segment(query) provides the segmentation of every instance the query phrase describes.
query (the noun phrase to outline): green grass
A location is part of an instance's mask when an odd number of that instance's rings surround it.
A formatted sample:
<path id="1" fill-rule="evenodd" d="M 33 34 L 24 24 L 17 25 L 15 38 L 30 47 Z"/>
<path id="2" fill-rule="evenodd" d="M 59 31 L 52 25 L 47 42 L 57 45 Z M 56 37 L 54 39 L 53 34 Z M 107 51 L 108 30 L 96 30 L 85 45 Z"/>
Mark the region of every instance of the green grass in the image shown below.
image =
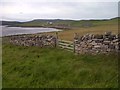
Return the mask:
<path id="1" fill-rule="evenodd" d="M 70 26 L 72 28 L 70 29 L 75 28 L 83 28 L 87 26 L 85 25 L 89 23 L 91 26 L 88 27 L 104 26 L 102 25 L 106 26 L 104 25 L 118 25 L 118 22 L 119 18 L 112 18 L 114 19 L 102 20 L 44 20 L 46 19 L 42 20 L 38 20 L 40 19 L 31 21 L 20 23 L 21 24 L 16 24 L 17 26 L 28 27 L 37 27 L 41 26 L 50 27 L 54 27 L 60 25 L 62 26 L 62 24 L 64 28 L 64 24 L 66 26 Z M 50 21 L 54 23 L 51 25 L 46 22 Z"/>
<path id="2" fill-rule="evenodd" d="M 0 90 L 2 87 L 2 38 L 0 36 Z"/>
<path id="3" fill-rule="evenodd" d="M 52 87 L 56 88 L 60 87 L 61 88 L 65 88 L 69 87 L 70 88 L 74 87 L 79 88 L 101 88 L 99 87 L 108 88 L 114 88 L 118 87 L 118 73 L 117 66 L 118 68 L 117 60 L 118 62 L 117 56 L 116 54 L 102 55 L 93 55 L 95 56 L 89 55 L 75 55 L 74 53 L 70 52 L 57 48 L 50 48 L 30 47 L 25 47 L 12 45 L 10 44 L 6 41 L 7 42 L 3 42 L 3 48 L 2 46 L 3 51 L 2 56 L 3 56 L 2 61 L 2 76 L 3 80 L 2 85 L 3 83 L 3 88 L 13 88 L 17 87 L 24 88 L 30 87 L 28 88 L 52 88 Z M 2 40 L 5 41 L 5 39 Z"/>

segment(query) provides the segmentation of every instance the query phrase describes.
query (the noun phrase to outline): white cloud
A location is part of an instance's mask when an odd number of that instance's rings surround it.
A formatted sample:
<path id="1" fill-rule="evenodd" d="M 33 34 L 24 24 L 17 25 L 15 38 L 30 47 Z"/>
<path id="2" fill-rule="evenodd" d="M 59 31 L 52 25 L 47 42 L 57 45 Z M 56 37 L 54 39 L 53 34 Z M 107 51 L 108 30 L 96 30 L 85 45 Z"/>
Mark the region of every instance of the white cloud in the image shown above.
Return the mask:
<path id="1" fill-rule="evenodd" d="M 105 1 L 103 2 L 99 2 L 103 0 L 89 0 L 89 3 L 88 0 L 80 0 L 72 1 L 74 0 L 69 0 L 69 3 L 68 0 L 60 0 L 62 1 L 54 0 L 49 1 L 47 0 L 1 0 L 1 4 L 0 11 L 2 14 L 2 19 L 7 20 L 28 20 L 40 18 L 46 18 L 44 19 L 50 18 L 73 19 L 83 19 L 98 18 L 96 19 L 105 18 L 110 18 L 118 16 L 118 5 L 117 1 L 119 0 L 104 0 Z M 80 2 L 81 1 L 83 2 Z M 98 2 L 95 2 L 96 1 Z"/>
<path id="2" fill-rule="evenodd" d="M 118 2 L 120 0 L 0 0 L 3 2 Z"/>

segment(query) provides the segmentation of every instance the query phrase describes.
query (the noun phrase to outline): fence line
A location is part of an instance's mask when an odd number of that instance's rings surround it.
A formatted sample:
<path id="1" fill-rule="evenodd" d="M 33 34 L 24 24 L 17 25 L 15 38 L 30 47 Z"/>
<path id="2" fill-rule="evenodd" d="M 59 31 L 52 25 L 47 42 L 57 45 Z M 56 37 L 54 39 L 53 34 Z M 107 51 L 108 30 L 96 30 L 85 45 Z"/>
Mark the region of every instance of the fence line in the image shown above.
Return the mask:
<path id="1" fill-rule="evenodd" d="M 10 40 L 10 42 L 17 45 L 28 46 L 38 46 L 43 47 L 47 46 L 54 47 L 59 47 L 75 53 L 92 53 L 105 52 L 116 51 L 120 50 L 120 35 L 118 34 L 119 35 L 114 35 L 110 33 L 106 33 L 103 35 L 99 35 L 87 34 L 83 36 L 79 36 L 76 32 L 74 35 L 74 41 L 61 40 L 58 38 L 58 34 L 57 32 L 55 36 L 48 35 L 34 36 L 12 36 Z"/>
<path id="2" fill-rule="evenodd" d="M 89 53 L 93 54 L 100 53 L 107 53 L 113 51 L 118 52 L 120 49 L 120 43 L 119 39 L 120 41 L 120 36 L 119 34 L 117 35 L 112 34 L 112 32 L 105 32 L 105 34 L 95 34 L 97 35 L 91 34 L 87 34 L 83 36 L 79 36 L 76 32 L 74 35 L 74 41 L 72 42 L 73 41 L 59 40 L 58 38 L 58 46 L 62 48 L 73 52 L 76 53 L 80 54 L 85 53 Z"/>

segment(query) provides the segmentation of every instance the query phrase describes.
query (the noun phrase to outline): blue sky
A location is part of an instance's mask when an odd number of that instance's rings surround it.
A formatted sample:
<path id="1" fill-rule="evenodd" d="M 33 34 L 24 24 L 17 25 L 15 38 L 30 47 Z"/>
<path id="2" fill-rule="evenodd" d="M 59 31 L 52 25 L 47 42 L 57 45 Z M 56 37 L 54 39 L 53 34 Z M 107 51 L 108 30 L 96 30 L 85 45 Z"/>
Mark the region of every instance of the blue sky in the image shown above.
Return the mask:
<path id="1" fill-rule="evenodd" d="M 0 19 L 5 20 L 23 21 L 27 21 L 35 19 L 73 19 L 77 20 L 86 19 L 107 19 L 115 17 L 119 16 L 118 15 L 118 1 L 120 0 L 75 0 L 55 0 L 1 0 L 0 3 Z"/>

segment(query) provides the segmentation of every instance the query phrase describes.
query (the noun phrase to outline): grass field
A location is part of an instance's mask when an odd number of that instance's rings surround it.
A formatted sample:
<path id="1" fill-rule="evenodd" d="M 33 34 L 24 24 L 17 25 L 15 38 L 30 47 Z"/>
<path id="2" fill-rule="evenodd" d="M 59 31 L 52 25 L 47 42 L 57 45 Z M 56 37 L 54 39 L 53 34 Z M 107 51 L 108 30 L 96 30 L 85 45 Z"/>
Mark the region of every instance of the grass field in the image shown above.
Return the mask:
<path id="1" fill-rule="evenodd" d="M 2 38 L 0 38 L 0 88 L 2 88 Z"/>
<path id="2" fill-rule="evenodd" d="M 8 43 L 7 38 L 3 38 L 3 50 L 2 57 L 3 55 L 2 62 L 2 76 L 3 80 L 2 85 L 3 83 L 3 88 L 19 88 L 17 87 L 24 88 L 52 88 L 68 88 L 66 87 L 73 88 L 71 87 L 78 88 L 102 88 L 100 87 L 107 88 L 114 88 L 118 87 L 118 63 L 117 54 L 102 55 L 94 55 L 96 56 L 88 55 L 75 55 L 74 53 L 70 52 L 57 48 L 49 48 L 29 47 L 25 47 L 12 45 Z"/>
<path id="3" fill-rule="evenodd" d="M 40 27 L 41 26 L 48 27 L 63 26 L 64 28 L 64 26 L 72 28 L 80 27 L 84 27 L 89 26 L 89 27 L 96 26 L 109 25 L 107 24 L 111 25 L 116 24 L 114 25 L 118 24 L 118 22 L 119 18 L 117 17 L 115 18 L 104 20 L 100 19 L 102 20 L 69 20 L 55 19 L 36 19 L 31 21 L 25 22 L 19 23 L 21 24 L 17 23 L 13 25 L 15 25 L 25 27 Z M 47 23 L 49 22 L 52 22 L 52 24 Z"/>
<path id="4" fill-rule="evenodd" d="M 118 34 L 118 25 L 116 24 L 117 25 L 112 24 L 112 25 L 107 24 L 109 25 L 104 25 L 92 27 L 86 28 L 78 28 L 70 30 L 65 30 L 61 32 L 58 32 L 58 38 L 60 39 L 73 41 L 74 37 L 74 34 L 77 33 L 80 35 L 84 35 L 88 33 L 91 34 L 104 34 L 106 32 L 112 32 L 114 34 Z M 52 32 L 48 33 L 42 33 L 45 34 L 50 34 L 55 35 L 55 32 Z"/>
<path id="5" fill-rule="evenodd" d="M 76 55 L 72 52 L 66 51 L 59 48 L 49 48 L 31 47 L 27 47 L 17 46 L 13 45 L 8 42 L 10 40 L 6 37 L 4 37 L 2 41 L 3 41 L 2 54 L 2 80 L 3 80 L 2 84 L 3 88 L 19 88 L 17 87 L 24 88 L 54 88 L 117 88 L 118 86 L 118 57 L 116 53 L 111 53 L 107 55 L 100 54 L 98 55 L 86 55 L 88 54 L 80 55 Z M 118 25 L 116 21 L 116 19 L 115 19 L 108 22 L 109 21 L 91 21 L 95 24 L 94 25 L 93 27 L 77 27 L 81 25 L 76 22 L 72 22 L 73 26 L 77 26 L 76 27 L 71 30 L 65 30 L 61 32 L 58 33 L 59 39 L 68 40 L 72 41 L 74 37 L 74 33 L 78 33 L 79 35 L 83 35 L 88 33 L 97 34 L 102 34 L 107 31 L 111 31 L 115 34 L 119 33 L 118 32 Z M 46 34 L 54 34 L 55 36 L 55 32 L 50 32 L 52 33 L 43 33 Z M 81 23 L 84 22 L 83 20 Z"/>
<path id="6" fill-rule="evenodd" d="M 110 20 L 90 20 L 86 21 L 88 20 L 76 21 L 60 21 L 55 23 L 55 25 L 60 24 L 58 23 L 66 24 L 68 22 L 69 22 L 68 25 L 69 24 L 73 27 L 75 27 L 70 29 L 72 30 L 63 30 L 62 32 L 58 32 L 58 35 L 59 39 L 67 40 L 72 41 L 73 41 L 74 35 L 76 33 L 78 33 L 80 35 L 84 35 L 88 33 L 91 34 L 104 34 L 106 32 L 112 32 L 114 34 L 118 34 L 118 22 L 120 19 L 116 18 L 114 18 Z M 88 22 L 89 22 L 93 24 L 93 26 L 87 27 L 82 27 L 81 25 L 87 22 Z M 22 24 L 25 25 L 27 24 L 29 27 L 29 25 L 33 25 L 33 27 L 36 23 L 36 25 L 40 25 L 38 21 L 34 22 L 36 21 L 32 22 L 29 23 L 31 24 L 27 23 L 26 24 L 24 23 Z M 55 32 L 51 32 L 47 33 L 42 33 L 45 34 L 50 34 L 55 35 Z"/>
<path id="7" fill-rule="evenodd" d="M 38 27 L 44 25 L 46 26 L 44 27 L 53 27 L 58 26 L 60 25 L 64 27 L 65 24 L 65 26 L 67 25 L 72 29 L 66 30 L 63 29 L 63 31 L 58 33 L 59 39 L 68 40 L 73 41 L 74 35 L 74 33 L 78 33 L 79 35 L 83 35 L 88 33 L 95 34 L 102 34 L 108 31 L 110 31 L 114 33 L 114 34 L 118 34 L 118 22 L 120 19 L 120 18 L 116 17 L 117 18 L 114 18 L 106 20 L 77 20 L 79 21 L 73 20 L 56 20 L 58 19 L 48 20 L 44 19 L 42 20 L 40 19 L 39 21 L 39 19 L 26 22 L 23 22 L 19 24 L 19 23 L 14 24 L 13 26 L 14 26 L 18 25 L 16 26 L 27 27 Z M 88 23 L 92 24 L 91 26 L 87 27 L 84 26 L 84 24 L 85 24 Z M 53 24 L 51 25 L 46 22 L 53 22 Z M 55 32 L 51 32 L 53 33 L 47 33 L 50 34 L 55 34 Z"/>

